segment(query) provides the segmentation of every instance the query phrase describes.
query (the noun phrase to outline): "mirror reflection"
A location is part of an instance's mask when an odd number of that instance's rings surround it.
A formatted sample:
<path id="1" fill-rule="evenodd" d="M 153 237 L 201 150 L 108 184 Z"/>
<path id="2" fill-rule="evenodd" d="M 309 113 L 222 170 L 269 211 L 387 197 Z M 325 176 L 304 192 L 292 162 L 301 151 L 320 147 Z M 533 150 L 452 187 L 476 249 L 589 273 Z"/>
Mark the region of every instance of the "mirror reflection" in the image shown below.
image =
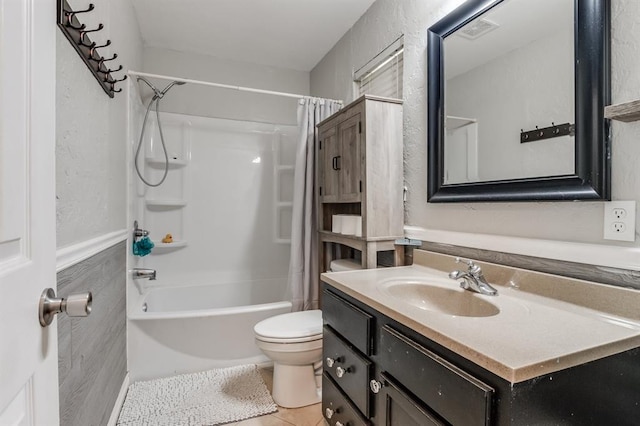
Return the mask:
<path id="1" fill-rule="evenodd" d="M 512 179 L 571 175 L 575 173 L 575 154 L 574 19 L 574 0 L 505 0 L 444 38 L 443 45 L 444 58 L 445 115 L 443 184 L 497 181 Z"/>

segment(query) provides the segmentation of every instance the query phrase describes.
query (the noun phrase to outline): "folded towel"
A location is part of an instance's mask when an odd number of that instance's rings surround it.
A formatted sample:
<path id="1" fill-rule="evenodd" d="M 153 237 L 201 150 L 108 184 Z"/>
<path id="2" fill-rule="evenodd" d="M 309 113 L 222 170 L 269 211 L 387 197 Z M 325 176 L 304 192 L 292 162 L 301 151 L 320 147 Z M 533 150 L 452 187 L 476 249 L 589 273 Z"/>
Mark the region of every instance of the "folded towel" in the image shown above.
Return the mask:
<path id="1" fill-rule="evenodd" d="M 141 257 L 150 254 L 155 244 L 146 236 L 133 243 L 133 254 Z"/>

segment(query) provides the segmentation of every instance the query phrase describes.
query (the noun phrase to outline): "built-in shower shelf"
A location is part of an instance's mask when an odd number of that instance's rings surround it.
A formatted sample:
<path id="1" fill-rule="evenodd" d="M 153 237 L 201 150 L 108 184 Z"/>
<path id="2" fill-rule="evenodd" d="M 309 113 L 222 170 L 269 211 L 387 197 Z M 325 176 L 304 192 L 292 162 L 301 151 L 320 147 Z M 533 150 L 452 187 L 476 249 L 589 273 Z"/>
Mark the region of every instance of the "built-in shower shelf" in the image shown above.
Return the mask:
<path id="1" fill-rule="evenodd" d="M 183 199 L 146 199 L 145 202 L 146 206 L 151 207 L 183 207 L 187 205 L 187 201 Z"/>
<path id="2" fill-rule="evenodd" d="M 147 158 L 146 161 L 151 167 L 164 169 L 165 165 L 165 160 L 163 159 Z M 187 160 L 175 159 L 169 158 L 169 169 L 185 167 L 187 164 Z"/>
<path id="3" fill-rule="evenodd" d="M 163 251 L 167 251 L 173 249 L 184 247 L 188 245 L 188 242 L 185 240 L 175 240 L 171 243 L 164 243 L 160 241 L 153 241 L 154 245 L 154 249 L 153 250 Z"/>
<path id="4" fill-rule="evenodd" d="M 605 118 L 626 122 L 640 121 L 640 100 L 614 105 L 610 105 L 605 107 L 604 114 Z"/>

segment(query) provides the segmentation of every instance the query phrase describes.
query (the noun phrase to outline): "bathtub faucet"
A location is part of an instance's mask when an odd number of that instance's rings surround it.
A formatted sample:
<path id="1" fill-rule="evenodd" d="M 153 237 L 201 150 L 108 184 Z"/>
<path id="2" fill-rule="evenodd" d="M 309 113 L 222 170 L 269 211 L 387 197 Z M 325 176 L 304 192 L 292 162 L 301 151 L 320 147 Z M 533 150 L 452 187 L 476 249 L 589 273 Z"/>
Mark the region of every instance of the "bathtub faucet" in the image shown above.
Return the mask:
<path id="1" fill-rule="evenodd" d="M 132 270 L 132 274 L 134 279 L 141 278 L 147 278 L 150 280 L 156 280 L 156 270 L 154 269 L 140 268 L 133 268 Z"/>

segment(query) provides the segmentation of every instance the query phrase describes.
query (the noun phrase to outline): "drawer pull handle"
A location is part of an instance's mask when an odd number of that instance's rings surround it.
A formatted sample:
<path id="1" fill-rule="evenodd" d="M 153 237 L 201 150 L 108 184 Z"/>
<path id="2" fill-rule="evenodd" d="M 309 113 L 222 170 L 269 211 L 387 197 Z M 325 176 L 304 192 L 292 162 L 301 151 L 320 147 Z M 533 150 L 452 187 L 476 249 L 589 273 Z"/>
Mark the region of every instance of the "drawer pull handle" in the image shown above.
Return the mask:
<path id="1" fill-rule="evenodd" d="M 332 368 L 333 367 L 335 363 L 339 363 L 342 362 L 342 357 L 333 358 L 329 357 L 327 357 L 325 361 L 326 365 L 330 368 Z"/>
<path id="2" fill-rule="evenodd" d="M 330 408 L 326 408 L 325 412 L 325 416 L 327 419 L 331 419 L 335 413 L 336 414 L 337 414 L 341 412 L 340 408 L 339 407 L 334 410 Z"/>
<path id="3" fill-rule="evenodd" d="M 338 378 L 342 378 L 345 374 L 350 372 L 351 370 L 352 369 L 348 368 L 345 369 L 341 367 L 337 367 L 336 370 L 336 375 Z"/>
<path id="4" fill-rule="evenodd" d="M 375 394 L 378 394 L 380 391 L 383 385 L 382 383 L 374 379 L 370 381 L 370 387 L 371 391 Z"/>

